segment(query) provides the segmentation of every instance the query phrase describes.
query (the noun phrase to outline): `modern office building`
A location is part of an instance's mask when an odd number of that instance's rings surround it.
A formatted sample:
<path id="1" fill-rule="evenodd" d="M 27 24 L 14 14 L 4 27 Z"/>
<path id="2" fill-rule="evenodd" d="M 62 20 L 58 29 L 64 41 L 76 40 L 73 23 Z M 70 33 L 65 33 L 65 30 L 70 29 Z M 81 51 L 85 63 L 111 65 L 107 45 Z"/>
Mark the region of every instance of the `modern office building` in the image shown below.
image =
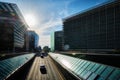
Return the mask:
<path id="1" fill-rule="evenodd" d="M 50 49 L 53 53 L 55 49 L 55 47 L 54 49 L 55 45 L 55 41 L 54 36 L 54 32 L 52 32 L 50 36 Z"/>
<path id="2" fill-rule="evenodd" d="M 51 33 L 51 51 L 62 51 L 63 49 L 63 31 L 58 31 Z"/>
<path id="3" fill-rule="evenodd" d="M 23 48 L 25 43 L 24 40 L 25 33 L 27 29 L 28 26 L 25 21 L 21 13 L 16 4 L 10 3 L 8 3 L 0 2 L 0 51 L 21 51 Z"/>
<path id="4" fill-rule="evenodd" d="M 63 49 L 63 31 L 56 31 L 55 34 L 55 50 L 60 51 L 64 50 Z"/>
<path id="5" fill-rule="evenodd" d="M 29 29 L 28 34 L 29 40 L 28 38 L 29 42 L 28 40 L 29 44 L 29 51 L 30 51 L 34 52 L 35 50 L 38 46 L 39 41 L 39 37 L 37 33 L 34 31 L 30 31 Z"/>
<path id="6" fill-rule="evenodd" d="M 96 6 L 87 10 L 85 10 L 77 14 L 71 16 L 64 19 L 63 18 L 64 39 L 65 45 L 67 44 L 71 50 L 80 50 L 97 51 L 113 51 L 120 50 L 120 1 L 118 0 L 111 0 L 107 2 Z"/>

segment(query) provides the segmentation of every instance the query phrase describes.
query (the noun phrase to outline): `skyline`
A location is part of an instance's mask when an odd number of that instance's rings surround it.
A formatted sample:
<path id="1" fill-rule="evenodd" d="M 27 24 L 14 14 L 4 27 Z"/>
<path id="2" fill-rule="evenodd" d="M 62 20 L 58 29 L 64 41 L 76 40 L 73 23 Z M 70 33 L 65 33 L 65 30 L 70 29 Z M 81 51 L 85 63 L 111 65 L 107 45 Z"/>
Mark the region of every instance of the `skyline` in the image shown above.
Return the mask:
<path id="1" fill-rule="evenodd" d="M 50 48 L 50 33 L 54 31 L 62 30 L 62 19 L 66 18 L 67 17 L 82 11 L 87 9 L 104 2 L 108 0 L 93 0 L 93 2 L 92 2 L 89 0 L 33 0 L 35 1 L 29 0 L 24 1 L 22 0 L 13 0 L 15 1 L 11 0 L 0 0 L 2 2 L 8 2 L 17 4 L 18 7 L 22 13 L 25 19 L 28 15 L 32 15 L 32 17 L 29 22 L 26 21 L 30 27 L 30 30 L 35 30 L 35 32 L 37 32 L 39 36 L 39 45 L 44 46 L 49 46 Z M 32 20 L 36 21 L 35 22 L 34 25 L 33 25 L 29 23 L 33 22 Z M 28 18 L 27 20 L 29 20 Z"/>

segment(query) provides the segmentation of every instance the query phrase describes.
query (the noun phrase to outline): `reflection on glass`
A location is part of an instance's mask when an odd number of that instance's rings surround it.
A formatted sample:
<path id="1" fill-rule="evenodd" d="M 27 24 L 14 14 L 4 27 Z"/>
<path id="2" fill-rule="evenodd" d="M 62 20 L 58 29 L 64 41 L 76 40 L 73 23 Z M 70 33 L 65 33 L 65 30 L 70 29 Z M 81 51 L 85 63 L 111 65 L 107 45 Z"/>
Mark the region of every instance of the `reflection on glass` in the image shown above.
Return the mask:
<path id="1" fill-rule="evenodd" d="M 63 59 L 61 62 L 68 68 L 71 68 L 71 64 L 66 60 Z"/>

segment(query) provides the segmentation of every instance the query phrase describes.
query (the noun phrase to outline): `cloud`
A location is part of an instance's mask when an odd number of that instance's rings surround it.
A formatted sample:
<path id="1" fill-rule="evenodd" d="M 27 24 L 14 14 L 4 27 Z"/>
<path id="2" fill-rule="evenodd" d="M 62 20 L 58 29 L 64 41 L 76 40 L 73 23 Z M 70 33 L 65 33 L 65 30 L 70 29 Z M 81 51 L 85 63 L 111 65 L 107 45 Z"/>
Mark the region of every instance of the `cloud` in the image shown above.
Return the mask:
<path id="1" fill-rule="evenodd" d="M 42 34 L 43 35 L 50 35 L 52 33 L 50 32 L 58 31 L 62 30 L 62 29 L 61 25 L 57 25 L 59 26 L 49 27 L 51 28 L 46 28 Z"/>
<path id="2" fill-rule="evenodd" d="M 30 26 L 30 30 L 35 30 L 38 34 L 40 38 L 39 44 L 43 46 L 48 45 L 50 46 L 50 34 L 52 31 L 61 30 L 62 30 L 62 18 L 63 18 L 69 15 L 68 10 L 69 7 L 68 7 L 71 3 L 74 0 L 6 0 L 7 1 L 16 3 L 20 9 L 21 13 L 22 11 L 23 16 L 28 15 L 26 14 L 31 14 L 35 15 L 35 16 L 37 20 L 37 24 L 35 25 Z M 3 0 L 1 0 L 3 1 L 5 0 Z"/>
<path id="3" fill-rule="evenodd" d="M 62 30 L 62 22 L 61 18 L 56 18 L 56 17 L 53 12 L 52 15 L 51 13 L 48 20 L 45 21 L 47 22 L 43 21 L 39 22 L 38 26 L 37 24 L 35 28 L 35 26 L 31 27 L 32 30 L 34 30 L 39 34 L 40 38 L 40 39 L 39 43 L 42 47 L 47 45 L 50 46 L 50 36 L 51 32 L 52 32 L 58 29 L 60 30 L 60 26 Z M 43 18 L 46 18 L 46 16 L 43 16 Z M 58 26 L 59 26 L 59 27 L 58 28 Z"/>
<path id="4" fill-rule="evenodd" d="M 62 23 L 61 19 L 51 19 L 47 22 L 42 24 L 42 22 L 39 26 L 38 24 L 38 27 L 32 27 L 32 29 L 34 29 L 38 31 L 38 32 L 42 34 L 42 32 L 46 31 L 48 28 L 51 29 L 52 29 L 57 26 L 60 26 L 60 24 L 62 28 Z M 40 31 L 39 32 L 39 30 L 40 30 Z"/>
<path id="5" fill-rule="evenodd" d="M 64 6 L 63 10 L 59 12 L 59 15 L 61 15 L 65 17 L 69 15 L 68 10 L 68 8 L 70 4 L 72 1 L 66 1 L 65 3 L 64 1 Z"/>
<path id="6" fill-rule="evenodd" d="M 41 47 L 48 46 L 50 46 L 50 36 L 40 36 L 39 45 L 40 43 Z"/>
<path id="7" fill-rule="evenodd" d="M 54 8 L 54 10 L 50 11 L 48 10 L 49 13 L 46 13 L 46 10 L 44 14 L 44 12 L 42 9 L 43 13 L 41 12 L 42 17 L 40 18 L 42 18 L 37 26 L 38 27 L 32 27 L 32 29 L 36 31 L 40 36 L 40 40 L 39 43 L 42 47 L 48 45 L 50 48 L 50 36 L 51 32 L 59 30 L 62 30 L 62 24 L 63 26 L 62 22 L 62 18 L 68 16 L 69 15 L 68 10 L 68 6 L 70 5 L 71 1 L 66 1 L 63 3 L 62 1 L 61 6 L 58 2 L 57 4 L 52 3 L 51 6 L 50 5 L 49 3 L 49 6 L 52 8 L 49 9 Z M 57 9 L 57 7 L 64 7 L 61 9 Z"/>

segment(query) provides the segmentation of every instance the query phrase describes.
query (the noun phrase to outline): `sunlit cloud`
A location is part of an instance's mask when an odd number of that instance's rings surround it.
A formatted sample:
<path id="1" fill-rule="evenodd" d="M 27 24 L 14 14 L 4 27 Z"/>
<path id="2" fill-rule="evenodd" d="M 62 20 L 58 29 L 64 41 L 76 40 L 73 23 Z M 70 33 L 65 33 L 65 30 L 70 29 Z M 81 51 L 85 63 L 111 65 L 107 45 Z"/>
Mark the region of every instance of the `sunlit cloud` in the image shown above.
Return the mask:
<path id="1" fill-rule="evenodd" d="M 68 5 L 71 3 L 67 1 L 67 3 L 65 0 L 64 4 L 60 4 L 65 6 L 62 6 L 65 8 L 63 8 L 59 10 L 60 9 L 53 11 L 54 10 L 50 11 L 48 9 L 49 13 L 44 13 L 44 9 L 43 11 L 42 9 L 43 12 L 40 13 L 44 16 L 38 18 L 40 19 L 37 20 L 42 19 L 37 26 L 38 27 L 32 27 L 32 29 L 36 31 L 40 36 L 40 40 L 39 43 L 42 47 L 47 45 L 50 46 L 50 36 L 51 32 L 59 30 L 62 30 L 62 24 L 63 26 L 62 22 L 62 18 L 69 15 L 68 12 L 67 7 L 68 9 Z M 50 4 L 49 3 L 49 7 L 54 8 L 56 7 L 56 9 L 58 5 L 54 3 Z M 56 15 L 57 13 L 58 15 Z M 58 13 L 59 11 L 59 14 Z"/>
<path id="2" fill-rule="evenodd" d="M 62 25 L 62 21 L 60 19 L 56 20 L 50 19 L 51 20 L 43 24 L 41 24 L 39 25 L 43 27 L 37 27 L 33 29 L 40 35 L 40 39 L 39 43 L 42 47 L 47 45 L 50 46 L 50 35 L 52 31 L 56 31 L 57 30 L 56 26 L 60 26 L 62 30 L 62 26 L 60 25 Z"/>
<path id="3" fill-rule="evenodd" d="M 42 47 L 46 46 L 50 46 L 50 36 L 49 35 L 47 36 L 42 36 L 41 34 L 40 38 L 39 43 L 41 46 Z"/>

